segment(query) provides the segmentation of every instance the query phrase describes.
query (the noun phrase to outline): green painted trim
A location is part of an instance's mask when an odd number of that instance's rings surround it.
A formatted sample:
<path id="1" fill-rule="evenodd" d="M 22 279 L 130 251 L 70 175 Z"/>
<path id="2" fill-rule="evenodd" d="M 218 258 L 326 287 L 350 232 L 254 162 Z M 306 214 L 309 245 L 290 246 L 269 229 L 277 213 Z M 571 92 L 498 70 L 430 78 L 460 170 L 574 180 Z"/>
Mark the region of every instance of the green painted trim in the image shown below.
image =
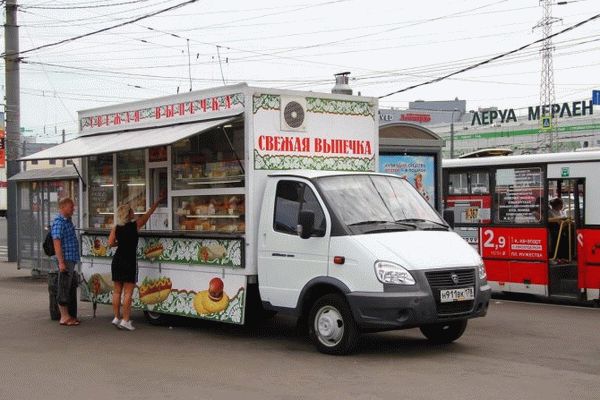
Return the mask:
<path id="1" fill-rule="evenodd" d="M 375 157 L 367 158 L 330 157 L 314 156 L 268 155 L 262 155 L 255 149 L 254 162 L 254 166 L 255 170 L 274 170 L 278 171 L 285 170 L 302 169 L 328 171 L 353 172 L 370 172 L 375 171 Z"/>
<path id="2" fill-rule="evenodd" d="M 273 110 L 280 110 L 281 104 L 281 100 L 280 96 L 276 95 L 266 94 L 259 95 L 253 95 L 253 113 L 255 114 L 261 109 L 266 111 Z"/>
<path id="3" fill-rule="evenodd" d="M 501 131 L 474 133 L 454 135 L 454 140 L 466 140 L 489 139 L 509 137 L 519 136 L 536 135 L 540 133 L 540 129 L 529 129 L 525 130 Z M 558 133 L 598 130 L 600 131 L 600 124 L 585 124 L 587 125 L 565 126 L 561 126 L 559 125 L 557 129 Z M 451 138 L 448 134 L 442 137 L 447 140 Z"/>
<path id="4" fill-rule="evenodd" d="M 368 116 L 374 118 L 375 114 L 374 109 L 368 102 L 360 101 L 339 100 L 309 97 L 306 98 L 307 104 L 307 111 L 310 112 L 324 114 L 346 115 L 355 116 Z"/>
<path id="5" fill-rule="evenodd" d="M 137 256 L 138 261 L 145 261 L 151 263 L 165 263 L 189 265 L 204 267 L 223 267 L 244 268 L 243 251 L 243 241 L 239 239 L 168 238 L 149 238 L 139 237 Z M 108 235 L 82 235 L 82 258 L 90 258 L 111 259 L 115 253 L 115 248 L 108 247 Z M 159 258 L 151 259 L 144 256 L 144 249 L 148 246 L 160 242 L 165 250 Z M 94 244 L 97 240 L 100 245 L 100 251 L 94 249 Z M 200 258 L 202 253 L 212 258 L 204 260 Z M 218 250 L 218 256 L 214 254 Z"/>

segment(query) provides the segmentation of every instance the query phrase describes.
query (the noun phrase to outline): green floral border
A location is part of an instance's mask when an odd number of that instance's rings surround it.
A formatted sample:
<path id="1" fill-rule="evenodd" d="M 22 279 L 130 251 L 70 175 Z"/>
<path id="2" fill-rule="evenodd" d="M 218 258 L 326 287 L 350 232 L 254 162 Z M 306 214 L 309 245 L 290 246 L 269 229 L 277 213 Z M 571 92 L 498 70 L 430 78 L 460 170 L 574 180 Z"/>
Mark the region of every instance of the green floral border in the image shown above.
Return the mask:
<path id="1" fill-rule="evenodd" d="M 333 99 L 328 99 L 312 97 L 306 97 L 307 107 L 307 112 L 323 114 L 345 115 L 356 116 L 375 117 L 374 107 L 370 103 L 362 101 L 341 100 Z M 281 96 L 269 94 L 253 95 L 253 113 L 255 114 L 260 110 L 281 110 Z"/>
<path id="2" fill-rule="evenodd" d="M 152 305 L 146 305 L 140 301 L 138 287 L 134 289 L 132 305 L 135 309 L 185 317 L 197 318 L 235 324 L 243 324 L 245 315 L 245 290 L 243 287 L 239 288 L 235 296 L 231 298 L 226 309 L 218 313 L 206 314 L 198 314 L 194 306 L 194 299 L 198 292 L 183 290 L 172 289 L 168 296 L 163 302 Z M 93 297 L 86 285 L 82 285 L 85 291 L 83 295 L 87 300 L 95 303 L 108 305 L 112 304 L 112 292 L 105 292 Z"/>
<path id="3" fill-rule="evenodd" d="M 374 108 L 368 102 L 343 100 L 329 99 L 311 97 L 307 97 L 307 110 L 308 112 L 328 114 L 359 116 L 368 116 L 374 118 L 375 114 Z"/>
<path id="4" fill-rule="evenodd" d="M 276 95 L 266 94 L 259 95 L 253 95 L 253 113 L 256 114 L 260 109 L 267 110 L 280 110 L 281 104 L 281 100 L 280 96 Z"/>
<path id="5" fill-rule="evenodd" d="M 137 249 L 137 259 L 152 262 L 164 262 L 210 266 L 243 268 L 243 244 L 241 239 L 166 238 L 150 238 L 140 237 Z M 115 248 L 108 247 L 108 235 L 82 235 L 82 256 L 87 257 L 110 258 L 114 256 Z M 163 246 L 163 251 L 160 257 L 150 259 L 144 255 L 144 249 L 148 246 L 159 243 Z M 100 246 L 99 250 L 94 248 L 95 241 L 99 241 Z"/>
<path id="6" fill-rule="evenodd" d="M 331 157 L 327 157 L 317 156 L 313 157 L 309 156 L 273 155 L 262 155 L 255 149 L 254 162 L 254 166 L 255 170 L 283 170 L 300 169 L 329 171 L 370 172 L 375 171 L 375 157 L 367 158 Z"/>

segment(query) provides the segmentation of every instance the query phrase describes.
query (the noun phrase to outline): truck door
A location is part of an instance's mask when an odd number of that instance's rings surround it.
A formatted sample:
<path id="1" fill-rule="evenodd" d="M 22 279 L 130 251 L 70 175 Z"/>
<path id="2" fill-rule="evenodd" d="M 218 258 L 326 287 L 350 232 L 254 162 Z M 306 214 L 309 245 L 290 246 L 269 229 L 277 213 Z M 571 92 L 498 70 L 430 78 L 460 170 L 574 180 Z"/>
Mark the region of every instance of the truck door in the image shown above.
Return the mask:
<path id="1" fill-rule="evenodd" d="M 281 179 L 266 192 L 259 230 L 259 249 L 258 260 L 259 286 L 262 300 L 279 307 L 295 308 L 301 291 L 306 284 L 313 278 L 327 275 L 330 228 L 323 204 L 310 183 L 301 180 Z M 312 236 L 303 240 L 297 233 L 298 218 L 300 211 L 312 211 L 315 217 Z"/>

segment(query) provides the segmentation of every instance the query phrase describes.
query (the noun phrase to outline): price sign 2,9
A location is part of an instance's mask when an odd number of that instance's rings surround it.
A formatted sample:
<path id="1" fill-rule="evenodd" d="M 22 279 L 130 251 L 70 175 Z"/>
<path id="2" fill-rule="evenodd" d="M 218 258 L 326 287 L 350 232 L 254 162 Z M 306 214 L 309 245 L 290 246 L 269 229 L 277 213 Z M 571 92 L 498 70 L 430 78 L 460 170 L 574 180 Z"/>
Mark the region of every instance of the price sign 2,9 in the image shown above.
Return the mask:
<path id="1" fill-rule="evenodd" d="M 481 237 L 481 253 L 483 257 L 519 260 L 543 260 L 547 259 L 547 236 L 545 228 L 482 228 Z"/>

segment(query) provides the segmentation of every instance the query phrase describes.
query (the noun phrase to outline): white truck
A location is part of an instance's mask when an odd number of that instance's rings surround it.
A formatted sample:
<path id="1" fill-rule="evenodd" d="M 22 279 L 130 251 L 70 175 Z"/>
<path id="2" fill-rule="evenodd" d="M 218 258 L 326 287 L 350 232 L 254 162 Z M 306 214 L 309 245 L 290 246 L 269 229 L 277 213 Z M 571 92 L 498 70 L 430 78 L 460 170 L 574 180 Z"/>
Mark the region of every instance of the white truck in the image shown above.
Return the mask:
<path id="1" fill-rule="evenodd" d="M 409 183 L 397 176 L 375 173 L 378 157 L 378 99 L 346 95 L 254 88 L 243 84 L 79 112 L 81 137 L 28 158 L 82 158 L 87 184 L 81 216 L 83 252 L 82 270 L 90 299 L 98 303 L 111 303 L 110 262 L 113 250 L 107 246 L 108 230 L 114 220 L 114 206 L 127 200 L 140 213 L 153 202 L 157 192 L 167 191 L 167 199 L 150 222 L 150 229 L 141 232 L 138 254 L 140 284 L 134 294 L 134 305 L 143 310 L 150 321 L 158 324 L 168 314 L 243 324 L 257 310 L 293 314 L 303 323 L 321 353 L 344 354 L 352 351 L 361 332 L 419 327 L 432 342 L 450 342 L 462 336 L 469 318 L 485 316 L 491 293 L 480 256 L 451 229 Z"/>

